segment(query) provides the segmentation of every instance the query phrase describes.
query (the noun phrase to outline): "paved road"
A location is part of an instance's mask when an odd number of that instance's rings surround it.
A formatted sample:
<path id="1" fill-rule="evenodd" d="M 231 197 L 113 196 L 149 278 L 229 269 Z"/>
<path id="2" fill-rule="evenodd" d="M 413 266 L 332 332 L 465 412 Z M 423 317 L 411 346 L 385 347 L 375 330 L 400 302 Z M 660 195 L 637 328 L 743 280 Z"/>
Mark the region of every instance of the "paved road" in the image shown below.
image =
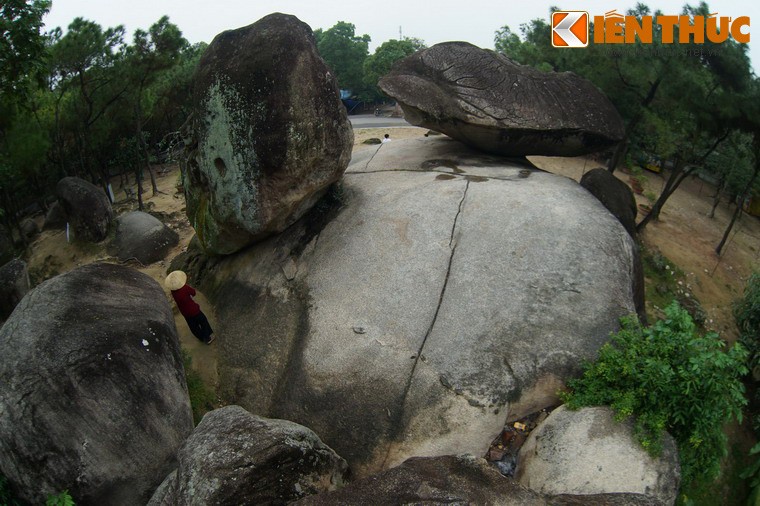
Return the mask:
<path id="1" fill-rule="evenodd" d="M 371 114 L 366 115 L 350 115 L 349 118 L 354 129 L 355 128 L 375 128 L 398 127 L 405 127 L 412 126 L 403 119 L 399 118 L 383 117 L 384 116 L 377 117 Z"/>

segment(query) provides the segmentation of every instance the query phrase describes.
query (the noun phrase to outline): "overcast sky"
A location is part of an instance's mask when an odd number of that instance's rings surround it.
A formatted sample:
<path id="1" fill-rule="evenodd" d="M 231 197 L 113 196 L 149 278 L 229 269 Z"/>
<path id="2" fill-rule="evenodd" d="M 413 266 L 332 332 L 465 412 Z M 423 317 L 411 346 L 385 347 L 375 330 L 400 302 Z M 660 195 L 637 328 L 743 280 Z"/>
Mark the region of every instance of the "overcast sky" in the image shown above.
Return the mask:
<path id="1" fill-rule="evenodd" d="M 166 13 L 190 42 L 210 42 L 218 32 L 247 25 L 272 12 L 281 12 L 295 15 L 314 29 L 332 27 L 338 20 L 355 24 L 357 34 L 371 35 L 370 52 L 386 40 L 398 38 L 400 28 L 404 36 L 421 38 L 429 45 L 450 40 L 463 40 L 485 48 L 493 48 L 494 32 L 505 25 L 518 32 L 520 24 L 535 18 L 549 19 L 549 9 L 553 4 L 568 10 L 586 10 L 593 16 L 615 9 L 622 13 L 636 4 L 635 0 L 626 0 L 620 3 L 596 0 L 537 0 L 520 2 L 481 0 L 439 0 L 432 2 L 417 0 L 361 1 L 264 0 L 53 0 L 52 8 L 46 19 L 47 30 L 59 26 L 65 29 L 75 17 L 82 17 L 108 27 L 124 24 L 130 36 L 136 28 L 146 29 Z M 755 65 L 760 60 L 760 53 L 752 50 L 760 46 L 760 1 L 716 0 L 709 3 L 711 11 L 723 16 L 750 16 L 752 20 L 750 56 Z M 685 0 L 658 0 L 644 3 L 667 14 L 680 14 Z"/>

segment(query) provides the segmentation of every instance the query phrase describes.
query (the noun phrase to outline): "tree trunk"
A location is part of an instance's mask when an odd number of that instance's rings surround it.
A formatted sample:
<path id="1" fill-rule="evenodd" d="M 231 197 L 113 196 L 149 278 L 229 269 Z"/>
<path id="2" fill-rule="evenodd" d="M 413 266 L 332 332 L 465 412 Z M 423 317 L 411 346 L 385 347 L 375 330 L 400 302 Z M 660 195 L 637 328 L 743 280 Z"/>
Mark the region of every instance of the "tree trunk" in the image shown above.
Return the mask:
<path id="1" fill-rule="evenodd" d="M 728 226 L 725 231 L 721 240 L 715 250 L 720 257 L 722 250 L 726 243 L 729 235 L 737 219 L 742 212 L 744 203 L 752 188 L 760 170 L 760 160 L 756 160 L 759 153 L 756 152 L 756 156 L 755 167 L 751 178 L 744 190 L 736 206 L 736 209 Z"/>
<path id="2" fill-rule="evenodd" d="M 612 174 L 619 163 L 625 156 L 628 150 L 630 138 L 631 135 L 643 117 L 644 110 L 648 108 L 655 97 L 662 79 L 661 75 L 653 84 L 652 82 L 646 97 L 642 101 L 640 105 L 641 109 L 638 113 L 626 126 L 623 139 L 617 146 L 615 151 L 607 167 Z"/>

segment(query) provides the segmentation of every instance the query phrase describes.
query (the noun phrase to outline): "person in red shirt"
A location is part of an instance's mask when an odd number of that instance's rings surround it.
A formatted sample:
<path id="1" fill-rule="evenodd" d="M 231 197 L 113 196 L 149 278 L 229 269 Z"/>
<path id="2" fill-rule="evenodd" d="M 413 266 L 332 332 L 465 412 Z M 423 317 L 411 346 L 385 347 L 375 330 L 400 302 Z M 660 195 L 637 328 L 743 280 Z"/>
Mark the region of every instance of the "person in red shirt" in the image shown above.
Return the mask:
<path id="1" fill-rule="evenodd" d="M 213 331 L 206 316 L 201 310 L 199 305 L 193 300 L 193 296 L 196 295 L 196 290 L 187 283 L 187 275 L 182 271 L 173 271 L 167 277 L 164 284 L 169 288 L 181 314 L 183 315 L 191 331 L 198 339 L 207 344 L 211 344 L 214 340 Z"/>

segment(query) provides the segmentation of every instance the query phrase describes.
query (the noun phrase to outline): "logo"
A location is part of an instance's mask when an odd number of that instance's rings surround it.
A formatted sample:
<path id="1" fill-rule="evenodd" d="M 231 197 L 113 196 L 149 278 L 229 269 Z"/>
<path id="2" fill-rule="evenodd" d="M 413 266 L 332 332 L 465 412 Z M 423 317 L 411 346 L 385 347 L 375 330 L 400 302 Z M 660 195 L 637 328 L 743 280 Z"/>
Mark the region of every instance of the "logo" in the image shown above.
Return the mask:
<path id="1" fill-rule="evenodd" d="M 639 17 L 620 14 L 613 10 L 607 12 L 602 16 L 594 16 L 593 21 L 594 32 L 593 39 L 594 44 L 652 44 L 656 39 L 663 44 L 704 44 L 706 41 L 717 44 L 725 42 L 731 37 L 738 43 L 750 43 L 750 18 L 746 16 L 733 17 L 719 16 L 717 12 L 704 16 L 647 15 Z M 587 47 L 589 40 L 589 13 L 582 11 L 556 11 L 551 15 L 552 45 L 559 48 L 576 47 Z"/>
<path id="2" fill-rule="evenodd" d="M 555 47 L 571 47 L 575 48 L 588 46 L 589 36 L 589 14 L 584 11 L 557 11 L 552 14 L 551 22 L 552 30 L 552 45 Z"/>

